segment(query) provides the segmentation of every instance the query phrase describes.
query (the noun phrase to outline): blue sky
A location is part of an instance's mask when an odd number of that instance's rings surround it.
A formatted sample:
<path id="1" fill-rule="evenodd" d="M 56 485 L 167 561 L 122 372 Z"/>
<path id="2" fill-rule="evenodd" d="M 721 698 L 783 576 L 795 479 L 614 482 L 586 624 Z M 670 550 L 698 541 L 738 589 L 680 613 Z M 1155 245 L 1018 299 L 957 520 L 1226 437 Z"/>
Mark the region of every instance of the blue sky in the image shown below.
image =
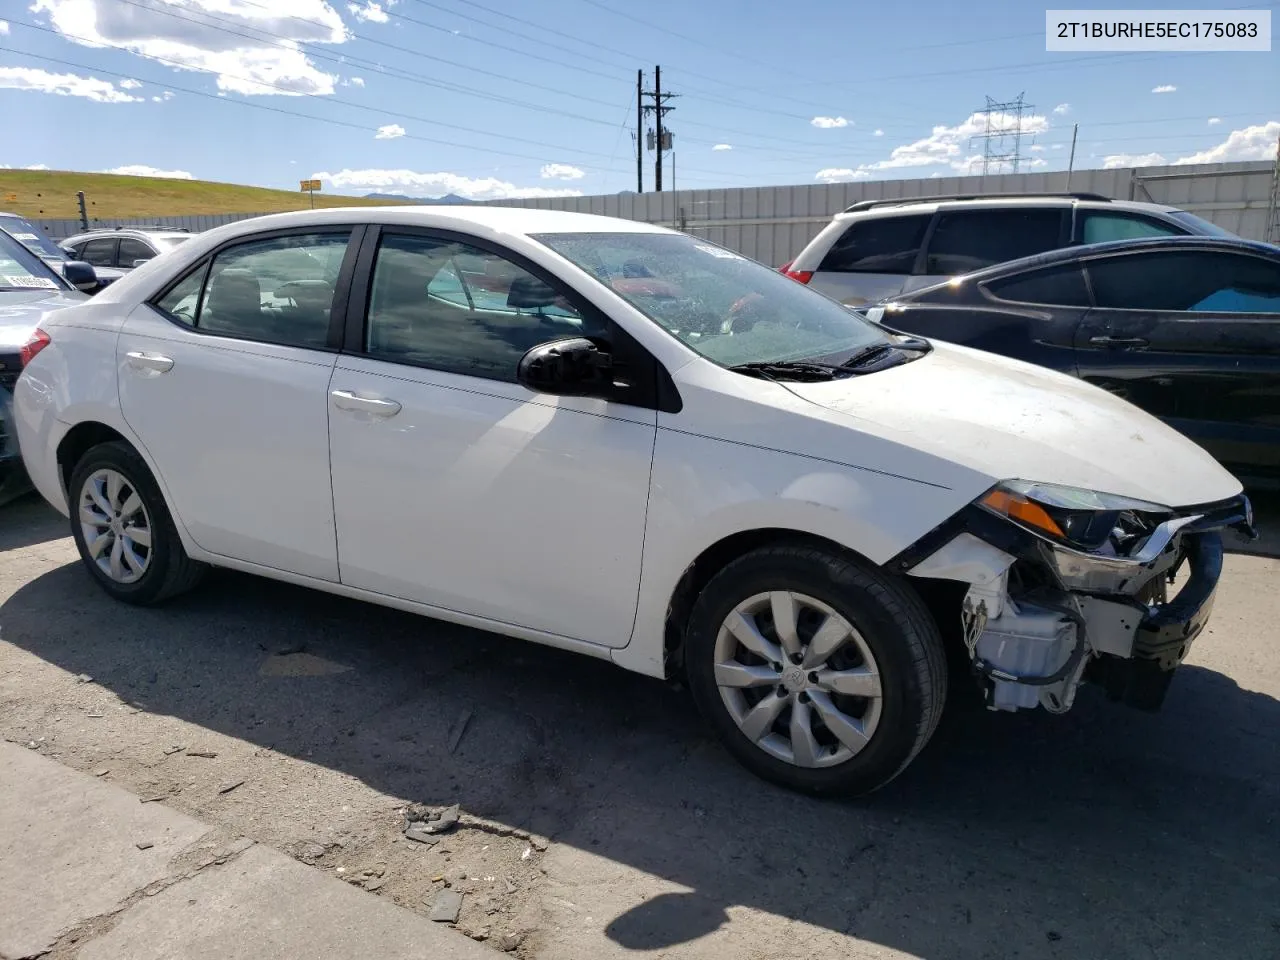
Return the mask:
<path id="1" fill-rule="evenodd" d="M 427 197 L 451 192 L 479 198 L 634 190 L 635 74 L 661 63 L 663 88 L 680 94 L 667 121 L 675 133 L 675 183 L 679 189 L 954 175 L 973 171 L 986 96 L 1006 101 L 1026 92 L 1025 169 L 1065 170 L 1073 123 L 1080 123 L 1076 167 L 1272 158 L 1280 131 L 1280 48 L 1268 53 L 1046 53 L 1043 7 L 1004 0 L 883 4 L 817 1 L 792 5 L 756 0 L 525 0 L 357 0 L 3 0 L 0 4 L 0 165 L 100 171 L 153 170 L 205 179 L 296 189 L 298 179 L 318 174 L 328 191 L 357 194 L 375 190 Z M 645 153 L 645 187 L 652 187 L 652 154 Z"/>

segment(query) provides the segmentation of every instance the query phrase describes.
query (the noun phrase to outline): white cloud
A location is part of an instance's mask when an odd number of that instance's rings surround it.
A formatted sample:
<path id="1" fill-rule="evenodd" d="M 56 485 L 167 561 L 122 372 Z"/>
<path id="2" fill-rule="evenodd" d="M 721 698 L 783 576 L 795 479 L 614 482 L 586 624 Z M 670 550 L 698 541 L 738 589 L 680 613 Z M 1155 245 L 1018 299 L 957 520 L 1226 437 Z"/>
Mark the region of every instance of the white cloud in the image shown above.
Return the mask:
<path id="1" fill-rule="evenodd" d="M 1168 163 L 1167 159 L 1160 153 L 1153 152 L 1142 154 L 1119 154 L 1103 156 L 1103 169 L 1110 169 L 1147 166 L 1158 166 Z"/>
<path id="2" fill-rule="evenodd" d="M 374 138 L 380 140 L 387 140 L 399 138 L 405 136 L 406 132 L 405 128 L 398 124 L 390 124 L 388 125 L 380 126 L 377 130 Z"/>
<path id="3" fill-rule="evenodd" d="M 119 81 L 118 85 L 123 89 L 133 90 L 141 88 L 144 85 L 139 81 L 130 78 L 126 78 Z"/>
<path id="4" fill-rule="evenodd" d="M 365 3 L 348 3 L 348 9 L 357 20 L 379 23 L 387 23 L 388 15 L 380 3 L 370 1 Z"/>
<path id="5" fill-rule="evenodd" d="M 164 102 L 173 99 L 176 95 L 171 91 L 164 91 L 162 95 L 155 95 L 150 98 L 154 102 Z"/>
<path id="6" fill-rule="evenodd" d="M 883 137 L 885 134 L 884 130 L 878 128 L 873 132 L 873 136 L 878 137 Z"/>
<path id="7" fill-rule="evenodd" d="M 188 180 L 195 179 L 191 173 L 183 170 L 165 170 L 146 165 L 135 164 L 121 166 L 99 172 L 110 174 L 128 176 Z"/>
<path id="8" fill-rule="evenodd" d="M 1177 88 L 1175 85 L 1169 84 L 1155 86 L 1151 91 L 1154 94 L 1164 94 L 1176 92 Z"/>
<path id="9" fill-rule="evenodd" d="M 582 169 L 567 164 L 557 163 L 542 165 L 539 176 L 544 179 L 571 180 L 578 180 L 584 178 L 586 174 Z"/>
<path id="10" fill-rule="evenodd" d="M 8 35 L 10 32 L 10 26 L 8 22 L 0 19 L 0 35 Z"/>
<path id="11" fill-rule="evenodd" d="M 424 173 L 405 169 L 344 169 L 336 173 L 320 172 L 312 174 L 313 178 L 326 181 L 332 188 L 368 192 L 397 192 L 409 195 L 441 195 L 450 193 L 470 199 L 502 199 L 581 196 L 581 191 L 564 188 L 519 187 L 514 184 L 494 178 L 472 178 L 449 172 Z"/>
<path id="12" fill-rule="evenodd" d="M 1045 146 L 1038 144 L 1034 144 L 1029 147 L 1029 152 L 1036 153 L 1041 153 L 1045 152 L 1046 148 Z"/>
<path id="13" fill-rule="evenodd" d="M 363 88 L 365 86 L 365 82 L 364 78 L 357 76 L 353 76 L 347 81 L 350 85 Z"/>
<path id="14" fill-rule="evenodd" d="M 732 145 L 725 143 L 716 143 L 712 148 L 713 151 L 729 151 L 733 149 Z"/>
<path id="15" fill-rule="evenodd" d="M 1064 149 L 1064 145 L 1060 143 L 1052 144 L 1051 149 L 1055 151 Z"/>
<path id="16" fill-rule="evenodd" d="M 332 94 L 337 78 L 319 69 L 299 48 L 302 43 L 341 44 L 348 39 L 347 27 L 328 0 L 274 0 L 269 4 L 244 0 L 169 0 L 149 6 L 108 0 L 35 0 L 30 9 L 37 15 L 46 15 L 53 28 L 66 39 L 84 46 L 120 49 L 155 60 L 171 68 L 214 74 L 218 91 L 252 95 L 283 95 Z"/>
<path id="17" fill-rule="evenodd" d="M 825 183 L 837 183 L 869 178 L 870 174 L 860 169 L 844 168 L 825 168 L 815 173 L 815 179 Z"/>
<path id="18" fill-rule="evenodd" d="M 1257 160 L 1270 160 L 1276 158 L 1277 141 L 1280 136 L 1280 121 L 1272 121 L 1265 124 L 1255 125 L 1231 132 L 1223 143 L 1211 148 L 1174 160 L 1175 165 Z"/>
<path id="19" fill-rule="evenodd" d="M 118 103 L 141 102 L 142 98 L 133 96 L 118 89 L 112 82 L 91 77 L 84 77 L 69 73 L 57 74 L 37 68 L 17 67 L 0 67 L 0 88 L 27 90 L 59 95 L 81 97 L 100 103 Z"/>
<path id="20" fill-rule="evenodd" d="M 1221 118 L 1217 117 L 1209 117 L 1207 123 L 1211 126 L 1216 125 L 1221 123 Z"/>
<path id="21" fill-rule="evenodd" d="M 919 167 L 945 164 L 958 171 L 968 171 L 981 157 L 963 155 L 969 140 L 973 137 L 988 132 L 987 115 L 983 113 L 974 113 L 957 126 L 950 127 L 943 125 L 935 126 L 929 136 L 894 148 L 888 158 L 862 165 L 857 169 L 869 172 L 899 168 Z M 1024 135 L 1043 133 L 1050 128 L 1045 116 L 1032 115 L 1021 117 L 1021 131 Z M 1012 128 L 1017 118 L 1010 115 L 991 114 L 991 128 L 995 130 Z M 1023 162 L 1029 166 L 1039 165 L 1033 160 Z"/>
<path id="22" fill-rule="evenodd" d="M 815 127 L 822 129 L 842 128 L 850 125 L 851 121 L 841 116 L 834 117 L 816 116 L 809 122 Z"/>
<path id="23" fill-rule="evenodd" d="M 50 169 L 47 164 L 37 163 L 38 164 L 27 165 L 16 169 L 37 170 L 46 170 Z M 15 169 L 13 166 L 9 164 L 0 164 L 0 169 Z"/>
<path id="24" fill-rule="evenodd" d="M 1065 102 L 1056 105 L 1053 109 L 1053 113 L 1060 115 L 1065 115 L 1070 111 L 1071 105 Z"/>

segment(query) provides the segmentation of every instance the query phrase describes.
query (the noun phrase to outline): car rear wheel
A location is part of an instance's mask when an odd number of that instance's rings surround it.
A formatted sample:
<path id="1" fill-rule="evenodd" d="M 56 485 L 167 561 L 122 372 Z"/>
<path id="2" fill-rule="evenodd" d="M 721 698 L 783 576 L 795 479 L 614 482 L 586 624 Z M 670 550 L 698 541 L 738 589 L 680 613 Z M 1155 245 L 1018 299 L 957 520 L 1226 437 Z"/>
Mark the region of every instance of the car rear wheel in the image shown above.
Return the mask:
<path id="1" fill-rule="evenodd" d="M 687 636 L 685 663 L 694 697 L 724 743 L 743 764 L 757 774 L 780 785 L 816 795 L 857 795 L 872 792 L 896 777 L 924 746 L 936 727 L 946 698 L 947 668 L 941 638 L 929 611 L 907 584 L 839 554 L 804 545 L 782 545 L 755 550 L 730 564 L 709 582 L 695 603 Z"/>
<path id="2" fill-rule="evenodd" d="M 97 445 L 85 453 L 73 470 L 69 486 L 72 533 L 84 565 L 103 589 L 115 599 L 139 605 L 157 604 L 193 587 L 205 571 L 205 565 L 188 558 L 159 488 L 142 458 L 127 444 L 115 441 Z"/>

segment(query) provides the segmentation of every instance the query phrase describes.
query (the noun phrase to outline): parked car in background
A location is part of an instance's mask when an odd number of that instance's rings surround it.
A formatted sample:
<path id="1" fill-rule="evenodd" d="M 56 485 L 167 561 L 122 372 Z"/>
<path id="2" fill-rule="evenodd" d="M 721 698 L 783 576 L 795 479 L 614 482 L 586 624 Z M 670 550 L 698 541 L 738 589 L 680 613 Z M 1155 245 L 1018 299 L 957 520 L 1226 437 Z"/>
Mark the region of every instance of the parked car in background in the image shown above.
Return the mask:
<path id="1" fill-rule="evenodd" d="M 60 246 L 74 259 L 83 260 L 98 268 L 115 268 L 126 272 L 190 239 L 191 235 L 188 231 L 162 227 L 130 226 L 94 230 L 75 235 L 62 241 Z"/>
<path id="2" fill-rule="evenodd" d="M 971 346 L 1069 373 L 1126 399 L 1188 435 L 1236 473 L 1257 481 L 1280 482 L 1280 246 L 1214 237 L 1166 237 L 1075 247 L 1006 263 L 897 297 L 863 312 L 891 328 Z"/>
<path id="3" fill-rule="evenodd" d="M 0 231 L 15 239 L 65 277 L 67 264 L 81 261 L 47 237 L 35 224 L 16 214 L 0 212 Z M 93 287 L 84 287 L 83 271 L 78 271 L 78 289 L 91 294 L 110 284 L 123 275 L 123 271 L 107 266 L 94 268 L 95 279 Z"/>
<path id="4" fill-rule="evenodd" d="M 992 708 L 1068 710 L 1086 677 L 1126 703 L 1154 710 L 1210 612 L 1222 563 L 1222 528 L 1250 529 L 1251 510 L 1238 481 L 1195 444 L 1125 401 L 1068 376 L 974 350 L 895 334 L 764 266 L 714 244 L 650 224 L 534 208 L 428 207 L 312 210 L 218 227 L 134 271 L 88 304 L 48 316 L 31 338 L 13 404 L 25 463 L 38 490 L 67 518 L 87 573 L 114 599 L 153 605 L 192 587 L 208 565 L 229 567 L 601 657 L 652 676 L 684 676 L 710 724 L 737 758 L 761 776 L 809 793 L 867 792 L 895 777 L 931 738 L 948 696 L 947 646 L 969 662 Z M 1167 574 L 1182 565 L 1190 578 L 1175 598 L 1166 594 Z"/>
<path id="5" fill-rule="evenodd" d="M 1166 205 L 1115 200 L 1091 192 L 1056 194 L 964 196 L 925 199 L 873 200 L 854 204 L 841 213 L 790 262 L 779 269 L 787 275 L 839 301 L 854 305 L 878 300 L 1002 262 L 1072 245 L 1154 236 L 1204 235 L 1232 237 L 1231 233 L 1191 213 Z"/>
<path id="6" fill-rule="evenodd" d="M 13 390 L 24 362 L 30 355 L 30 344 L 39 324 L 53 311 L 77 304 L 87 299 L 65 277 L 4 231 L 0 231 L 0 505 L 30 487 L 20 460 L 16 436 L 13 431 L 11 407 Z M 84 264 L 74 264 L 68 271 L 73 278 L 79 275 L 82 281 L 92 277 L 93 271 Z"/>

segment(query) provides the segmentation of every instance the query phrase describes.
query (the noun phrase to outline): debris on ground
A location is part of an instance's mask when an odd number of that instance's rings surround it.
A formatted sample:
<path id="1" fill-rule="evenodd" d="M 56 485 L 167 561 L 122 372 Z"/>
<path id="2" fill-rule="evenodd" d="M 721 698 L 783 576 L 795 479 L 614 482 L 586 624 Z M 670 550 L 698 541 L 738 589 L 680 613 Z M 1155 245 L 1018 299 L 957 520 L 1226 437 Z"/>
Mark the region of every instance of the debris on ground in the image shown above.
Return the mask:
<path id="1" fill-rule="evenodd" d="M 86 718 L 103 718 L 105 714 L 99 713 L 89 713 Z"/>
<path id="2" fill-rule="evenodd" d="M 102 777 L 106 775 L 110 772 L 109 768 L 101 768 L 93 772 L 93 776 L 98 777 Z"/>
<path id="3" fill-rule="evenodd" d="M 160 802 L 168 800 L 168 795 L 158 794 L 139 798 L 141 803 Z"/>
<path id="4" fill-rule="evenodd" d="M 460 715 L 454 726 L 450 739 L 449 746 L 449 751 L 451 754 L 455 752 L 460 742 L 473 715 L 472 709 L 466 709 Z"/>
<path id="5" fill-rule="evenodd" d="M 186 748 L 181 745 L 173 745 L 164 749 L 163 752 L 166 757 L 182 751 Z"/>
<path id="6" fill-rule="evenodd" d="M 75 676 L 75 681 L 81 684 L 93 682 L 93 676 L 82 673 Z"/>
<path id="7" fill-rule="evenodd" d="M 220 785 L 217 792 L 220 794 L 226 794 L 236 789 L 245 783 L 245 780 L 240 780 L 227 782 Z"/>
<path id="8" fill-rule="evenodd" d="M 511 894 L 516 893 L 517 887 L 509 877 L 505 876 L 503 878 L 504 887 L 507 894 Z"/>
<path id="9" fill-rule="evenodd" d="M 216 751 L 202 750 L 190 750 L 185 754 L 190 757 L 213 759 L 218 755 Z"/>
<path id="10" fill-rule="evenodd" d="M 295 855 L 298 859 L 310 864 L 323 857 L 327 851 L 325 847 L 316 843 L 304 843 L 299 846 Z"/>
<path id="11" fill-rule="evenodd" d="M 146 850 L 152 848 L 154 845 L 154 843 L 150 841 L 140 841 L 135 844 L 136 848 L 140 850 Z"/>
<path id="12" fill-rule="evenodd" d="M 532 857 L 534 850 L 533 846 L 529 844 L 522 853 L 520 859 L 523 861 L 527 861 Z"/>
<path id="13" fill-rule="evenodd" d="M 439 835 L 452 829 L 457 825 L 461 813 L 459 804 L 455 804 L 439 810 L 429 811 L 415 804 L 406 809 L 407 822 L 404 831 L 404 836 L 408 839 L 431 845 L 438 843 Z"/>
<path id="14" fill-rule="evenodd" d="M 449 889 L 443 889 L 436 895 L 429 913 L 429 919 L 436 922 L 455 923 L 461 910 L 463 895 L 456 891 Z"/>
<path id="15" fill-rule="evenodd" d="M 518 933 L 504 933 L 500 938 L 498 943 L 501 949 L 505 952 L 510 952 L 516 950 L 523 941 L 523 936 Z"/>

